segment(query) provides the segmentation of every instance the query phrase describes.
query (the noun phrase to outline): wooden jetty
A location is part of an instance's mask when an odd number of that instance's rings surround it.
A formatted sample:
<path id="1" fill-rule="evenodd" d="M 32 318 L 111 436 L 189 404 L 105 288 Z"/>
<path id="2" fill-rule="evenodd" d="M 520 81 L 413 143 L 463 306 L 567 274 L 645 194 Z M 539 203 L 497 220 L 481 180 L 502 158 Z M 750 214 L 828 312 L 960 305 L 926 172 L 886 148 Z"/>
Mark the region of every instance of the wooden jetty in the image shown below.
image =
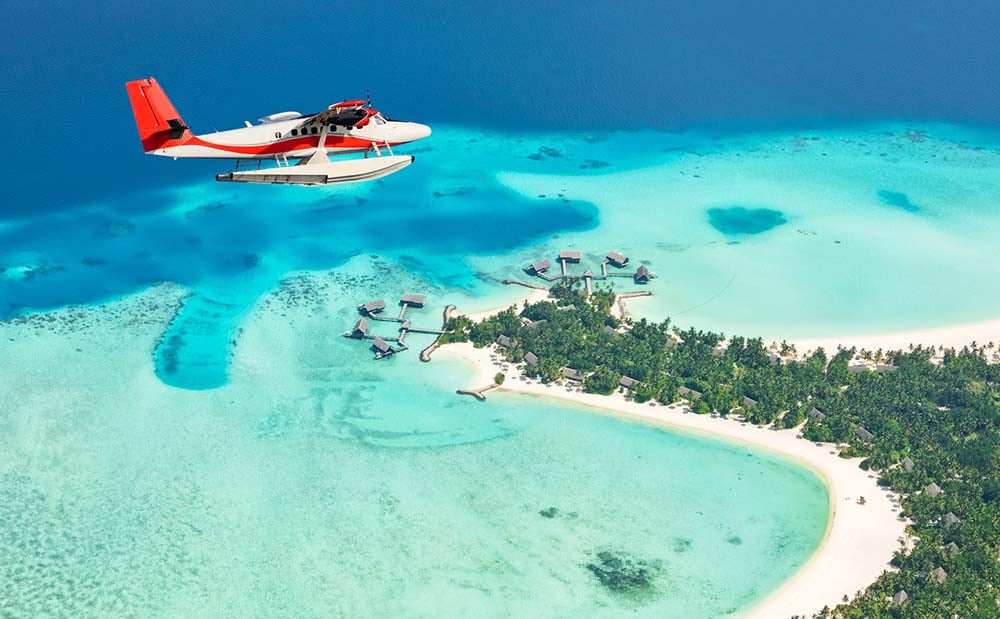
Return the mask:
<path id="1" fill-rule="evenodd" d="M 485 392 L 500 386 L 496 382 L 491 384 L 477 389 L 467 390 L 457 390 L 456 393 L 460 395 L 469 395 L 481 401 L 485 401 L 486 399 Z"/>
<path id="2" fill-rule="evenodd" d="M 445 310 L 444 322 L 441 329 L 436 329 L 412 326 L 410 319 L 406 318 L 406 313 L 409 308 L 422 308 L 426 303 L 426 295 L 411 293 L 404 293 L 399 301 L 400 309 L 398 316 L 394 317 L 380 315 L 386 308 L 385 301 L 381 299 L 359 305 L 357 310 L 364 315 L 355 324 L 352 329 L 343 334 L 348 338 L 371 340 L 373 350 L 376 354 L 376 358 L 381 358 L 409 348 L 405 341 L 408 334 L 413 333 L 437 335 L 439 339 L 443 333 L 451 310 L 455 306 L 448 306 Z M 370 331 L 371 325 L 370 321 L 398 323 L 398 335 L 394 337 L 374 335 Z M 396 346 L 390 346 L 388 342 L 394 342 Z M 422 356 L 427 349 L 423 349 Z"/>
<path id="3" fill-rule="evenodd" d="M 501 282 L 505 285 L 516 285 L 531 289 L 540 290 L 544 290 L 548 291 L 550 289 L 548 287 L 519 280 L 505 279 Z"/>
<path id="4" fill-rule="evenodd" d="M 575 250 L 561 250 L 558 255 L 560 266 L 560 274 L 554 276 L 547 273 L 551 266 L 551 262 L 546 259 L 539 260 L 525 267 L 524 271 L 528 274 L 550 282 L 573 279 L 594 280 L 602 280 L 613 277 L 630 278 L 637 284 L 644 284 L 656 276 L 644 265 L 640 265 L 636 271 L 609 271 L 609 265 L 618 269 L 624 269 L 629 263 L 629 257 L 617 251 L 609 251 L 600 264 L 600 275 L 595 274 L 589 269 L 582 275 L 570 274 L 568 265 L 572 263 L 580 263 L 583 257 L 581 251 Z M 513 283 L 518 280 L 504 280 L 504 283 Z"/>
<path id="5" fill-rule="evenodd" d="M 444 331 L 450 318 L 452 313 L 456 308 L 457 306 L 449 304 L 444 308 L 442 316 L 442 328 L 437 338 L 429 345 L 421 351 L 419 357 L 422 362 L 429 362 L 431 359 L 430 355 L 440 346 L 440 338 Z"/>

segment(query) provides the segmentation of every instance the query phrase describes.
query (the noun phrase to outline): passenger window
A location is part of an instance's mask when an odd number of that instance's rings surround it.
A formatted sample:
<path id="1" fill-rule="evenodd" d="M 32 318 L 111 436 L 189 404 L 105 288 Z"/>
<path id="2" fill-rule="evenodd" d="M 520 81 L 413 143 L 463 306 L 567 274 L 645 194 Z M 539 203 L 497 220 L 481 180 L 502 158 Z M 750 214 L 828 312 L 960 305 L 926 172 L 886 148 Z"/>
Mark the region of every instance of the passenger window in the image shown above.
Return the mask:
<path id="1" fill-rule="evenodd" d="M 318 128 L 314 126 L 311 131 L 313 135 L 318 133 Z"/>
<path id="2" fill-rule="evenodd" d="M 293 136 L 297 136 L 298 134 L 298 130 L 296 129 L 292 129 L 291 131 L 291 135 Z"/>

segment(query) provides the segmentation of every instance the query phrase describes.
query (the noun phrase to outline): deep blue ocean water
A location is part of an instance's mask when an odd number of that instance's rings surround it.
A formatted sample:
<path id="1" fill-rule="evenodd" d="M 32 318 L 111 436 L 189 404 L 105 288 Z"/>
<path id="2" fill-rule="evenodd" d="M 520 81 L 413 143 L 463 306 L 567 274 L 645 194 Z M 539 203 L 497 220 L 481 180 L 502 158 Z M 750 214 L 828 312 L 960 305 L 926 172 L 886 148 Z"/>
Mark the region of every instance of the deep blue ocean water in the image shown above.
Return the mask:
<path id="1" fill-rule="evenodd" d="M 994 52 L 1000 4 L 981 0 L 963 3 L 960 11 L 935 0 L 895 0 L 823 2 L 715 0 L 693 3 L 631 1 L 585 5 L 569 2 L 417 2 L 359 5 L 345 11 L 311 1 L 280 7 L 261 1 L 138 3 L 117 0 L 95 3 L 74 0 L 66 3 L 11 3 L 0 26 L 0 116 L 5 122 L 0 160 L 4 175 L 0 212 L 7 216 L 64 208 L 88 199 L 206 174 L 204 162 L 165 163 L 141 156 L 123 86 L 126 80 L 156 75 L 190 126 L 205 131 L 239 126 L 243 120 L 286 109 L 308 112 L 371 89 L 376 104 L 396 118 L 514 130 L 668 128 L 707 124 L 725 132 L 744 126 L 814 124 L 891 117 L 996 124 L 1000 119 L 1000 57 Z"/>

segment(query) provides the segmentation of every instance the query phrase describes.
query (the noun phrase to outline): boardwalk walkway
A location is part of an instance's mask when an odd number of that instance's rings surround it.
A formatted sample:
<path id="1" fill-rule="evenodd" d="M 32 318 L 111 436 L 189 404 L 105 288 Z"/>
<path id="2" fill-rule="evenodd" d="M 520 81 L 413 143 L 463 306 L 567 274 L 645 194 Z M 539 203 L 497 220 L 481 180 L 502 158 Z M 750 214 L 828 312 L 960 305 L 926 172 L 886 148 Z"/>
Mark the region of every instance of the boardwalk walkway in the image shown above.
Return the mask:
<path id="1" fill-rule="evenodd" d="M 431 359 L 431 355 L 440 345 L 440 338 L 444 331 L 450 318 L 452 313 L 456 308 L 456 306 L 449 304 L 444 308 L 442 316 L 442 329 L 436 333 L 438 333 L 438 337 L 429 345 L 421 351 L 419 357 L 422 362 L 429 362 Z"/>
<path id="2" fill-rule="evenodd" d="M 469 395 L 481 401 L 485 401 L 486 397 L 484 393 L 489 390 L 499 387 L 498 383 L 494 383 L 477 389 L 467 390 L 457 390 L 456 393 L 460 395 Z"/>

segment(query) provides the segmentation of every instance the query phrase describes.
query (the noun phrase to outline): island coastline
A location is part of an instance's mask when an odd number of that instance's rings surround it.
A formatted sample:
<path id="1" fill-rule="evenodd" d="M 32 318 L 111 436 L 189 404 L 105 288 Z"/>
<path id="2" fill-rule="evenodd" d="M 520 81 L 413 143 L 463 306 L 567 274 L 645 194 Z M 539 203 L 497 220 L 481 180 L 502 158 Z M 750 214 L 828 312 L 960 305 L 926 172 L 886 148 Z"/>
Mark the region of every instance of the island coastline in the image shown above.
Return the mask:
<path id="1" fill-rule="evenodd" d="M 664 406 L 656 402 L 642 404 L 629 400 L 620 391 L 609 396 L 588 393 L 568 380 L 546 384 L 523 375 L 518 367 L 505 361 L 490 347 L 476 349 L 470 342 L 444 344 L 436 354 L 463 359 L 474 371 L 471 389 L 494 383 L 496 373 L 505 374 L 505 381 L 494 389 L 531 397 L 547 397 L 569 402 L 600 414 L 608 414 L 677 431 L 688 432 L 775 453 L 815 473 L 827 487 L 830 503 L 825 537 L 812 555 L 790 578 L 751 607 L 743 610 L 742 616 L 751 619 L 811 615 L 827 607 L 833 607 L 871 585 L 884 571 L 892 569 L 890 562 L 895 552 L 911 541 L 907 536 L 907 520 L 901 517 L 899 497 L 877 483 L 878 475 L 859 467 L 860 458 L 841 458 L 838 445 L 811 442 L 803 438 L 799 429 L 778 429 L 744 422 L 738 418 L 696 414 L 684 401 Z M 831 353 L 838 348 L 857 348 L 871 351 L 905 349 L 911 345 L 960 349 L 974 341 L 984 345 L 992 332 L 1000 336 L 1000 320 L 995 320 L 913 331 L 792 341 L 800 354 L 822 347 Z M 532 291 L 529 296 L 509 305 L 522 306 L 545 299 L 545 291 Z M 509 307 L 504 307 L 465 315 L 475 321 L 485 319 Z"/>

